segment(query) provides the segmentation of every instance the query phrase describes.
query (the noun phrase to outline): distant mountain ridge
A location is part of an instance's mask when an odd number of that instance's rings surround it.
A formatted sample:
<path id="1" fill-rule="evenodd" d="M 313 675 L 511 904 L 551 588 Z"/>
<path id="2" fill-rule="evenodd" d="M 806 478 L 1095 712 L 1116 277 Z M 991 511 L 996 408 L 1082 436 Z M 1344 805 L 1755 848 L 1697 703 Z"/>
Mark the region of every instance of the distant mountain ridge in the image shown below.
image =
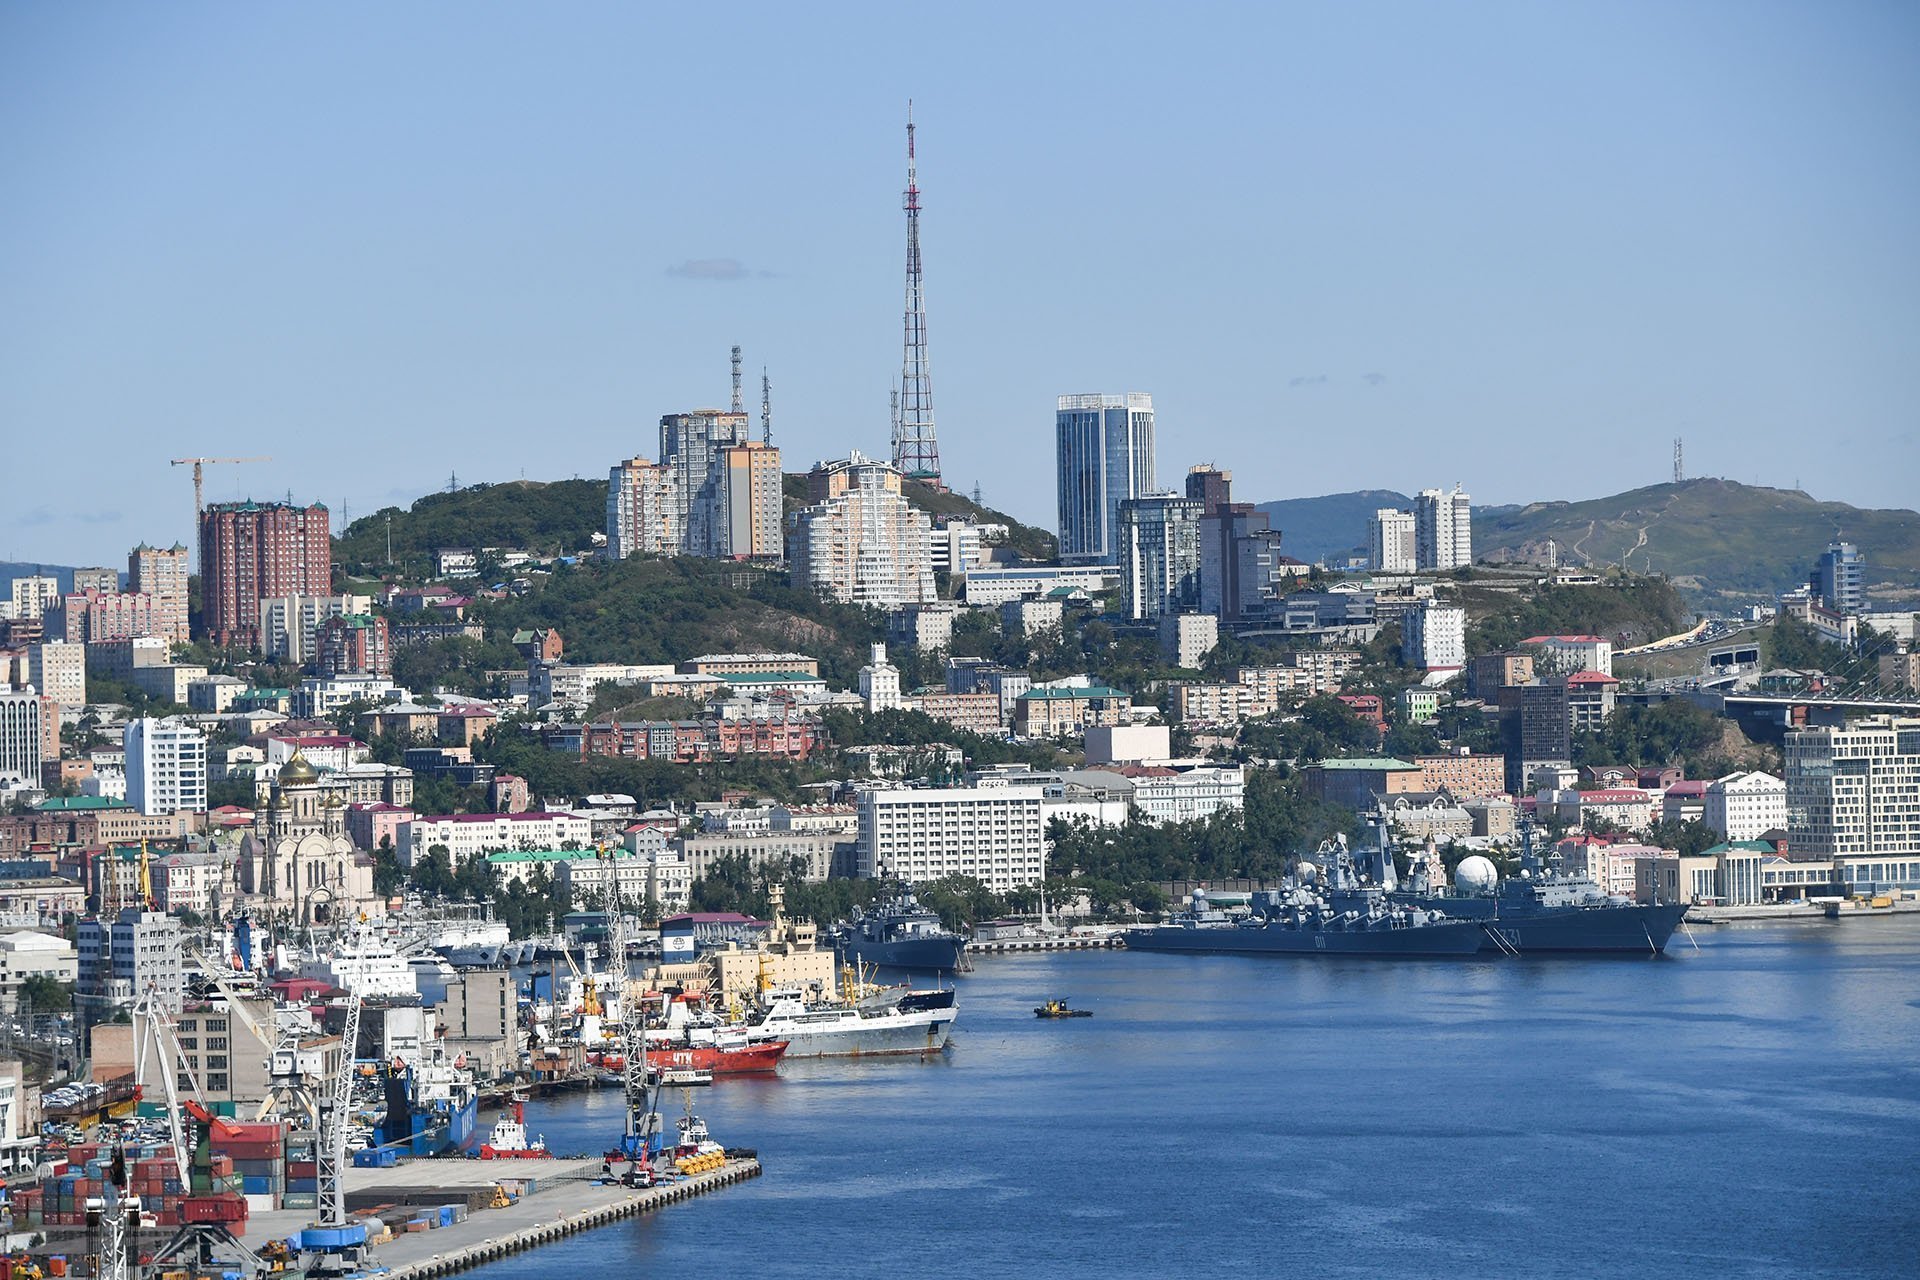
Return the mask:
<path id="1" fill-rule="evenodd" d="M 1286 555 L 1310 563 L 1330 558 L 1343 559 L 1353 553 L 1365 554 L 1369 519 L 1382 507 L 1412 510 L 1412 497 L 1390 490 L 1361 490 L 1316 497 L 1279 500 L 1257 504 L 1257 509 L 1269 515 L 1272 528 L 1282 531 L 1282 550 Z"/>
<path id="2" fill-rule="evenodd" d="M 75 566 L 47 565 L 24 562 L 0 561 L 0 594 L 9 594 L 13 580 L 44 574 L 58 578 L 62 593 L 72 592 Z"/>

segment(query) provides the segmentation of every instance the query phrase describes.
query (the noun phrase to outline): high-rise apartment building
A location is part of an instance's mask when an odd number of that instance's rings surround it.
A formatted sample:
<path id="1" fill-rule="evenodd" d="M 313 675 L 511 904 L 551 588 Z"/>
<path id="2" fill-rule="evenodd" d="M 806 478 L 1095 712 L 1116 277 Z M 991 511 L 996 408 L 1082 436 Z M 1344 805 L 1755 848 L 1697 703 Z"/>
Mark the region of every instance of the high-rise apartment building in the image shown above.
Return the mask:
<path id="1" fill-rule="evenodd" d="M 925 513 L 912 506 L 902 493 L 902 475 L 896 468 L 854 452 L 847 459 L 817 464 L 809 476 L 809 493 L 826 494 L 797 514 L 790 554 L 792 581 L 803 588 L 840 601 L 888 609 L 935 599 L 929 544 L 931 525 Z"/>
<path id="2" fill-rule="evenodd" d="M 1199 610 L 1228 621 L 1260 615 L 1277 598 L 1285 594 L 1288 578 L 1284 565 L 1280 531 L 1270 529 L 1270 516 L 1249 504 L 1225 502 L 1202 514 L 1199 524 L 1200 553 Z"/>
<path id="3" fill-rule="evenodd" d="M 76 644 L 99 644 L 158 634 L 153 598 L 143 593 L 85 591 L 64 596 L 44 613 L 46 637 Z"/>
<path id="4" fill-rule="evenodd" d="M 1415 500 L 1415 536 L 1417 568 L 1422 571 L 1444 572 L 1472 564 L 1471 521 L 1471 498 L 1457 487 L 1451 494 L 1437 488 L 1422 490 Z"/>
<path id="5" fill-rule="evenodd" d="M 1186 480 L 1185 496 L 1202 504 L 1202 516 L 1211 516 L 1231 503 L 1232 473 L 1209 464 L 1199 464 L 1189 468 Z"/>
<path id="6" fill-rule="evenodd" d="M 363 674 L 389 677 L 392 673 L 392 659 L 387 618 L 364 614 L 344 614 L 330 619 L 316 631 L 312 663 L 315 674 L 324 677 Z"/>
<path id="7" fill-rule="evenodd" d="M 660 421 L 660 462 L 674 473 L 669 508 L 682 553 L 710 558 L 725 555 L 725 471 L 721 464 L 722 450 L 750 442 L 749 418 L 745 413 L 703 409 L 688 413 L 664 415 Z"/>
<path id="8" fill-rule="evenodd" d="M 1123 613 L 1131 619 L 1145 619 L 1192 611 L 1198 606 L 1200 591 L 1200 503 L 1174 494 L 1159 494 L 1127 499 L 1121 503 L 1118 531 Z"/>
<path id="9" fill-rule="evenodd" d="M 993 786 L 989 787 L 870 790 L 860 794 L 855 872 L 865 878 L 893 877 L 914 885 L 957 874 L 975 877 L 996 893 L 1038 882 L 1045 874 L 1046 839 L 1040 786 Z"/>
<path id="10" fill-rule="evenodd" d="M 62 594 L 58 579 L 53 576 L 36 574 L 13 579 L 10 592 L 12 609 L 11 617 L 18 619 L 37 619 L 43 617 L 45 610 L 59 600 Z"/>
<path id="11" fill-rule="evenodd" d="M 48 639 L 28 649 L 27 679 L 29 684 L 63 707 L 77 709 L 86 706 L 86 650 L 84 645 Z"/>
<path id="12" fill-rule="evenodd" d="M 1877 716 L 1855 721 L 1842 728 L 1820 727 L 1788 732 L 1785 741 L 1787 826 L 1790 849 L 1795 855 L 1816 858 L 1867 855 L 1899 856 L 1920 853 L 1920 718 Z"/>
<path id="13" fill-rule="evenodd" d="M 1369 564 L 1375 572 L 1390 574 L 1412 574 L 1418 569 L 1415 513 L 1389 508 L 1376 510 L 1369 522 Z"/>
<path id="14" fill-rule="evenodd" d="M 1403 616 L 1403 659 L 1408 665 L 1429 670 L 1458 670 L 1466 664 L 1466 614 L 1463 608 L 1438 604 L 1430 600 L 1420 608 L 1408 610 Z"/>
<path id="15" fill-rule="evenodd" d="M 1121 395 L 1074 395 L 1058 397 L 1056 418 L 1058 507 L 1061 559 L 1068 563 L 1119 564 L 1121 552 L 1119 541 L 1120 503 L 1126 499 L 1142 497 L 1155 491 L 1154 415 L 1151 395 L 1132 393 Z"/>
<path id="16" fill-rule="evenodd" d="M 178 643 L 189 641 L 189 551 L 184 545 L 176 544 L 169 548 L 154 548 L 143 543 L 130 551 L 128 565 L 128 590 L 151 597 L 154 633 Z"/>
<path id="17" fill-rule="evenodd" d="M 104 593 L 113 593 L 120 591 L 120 582 L 118 574 L 115 570 L 103 567 L 84 567 L 73 570 L 74 591 L 78 592 L 93 591 Z"/>
<path id="18" fill-rule="evenodd" d="M 610 471 L 607 505 L 607 549 L 610 559 L 625 559 L 637 554 L 674 555 L 681 551 L 683 506 L 678 495 L 678 472 L 672 467 L 637 456 L 615 465 Z"/>
<path id="19" fill-rule="evenodd" d="M 259 649 L 280 662 L 303 666 L 313 663 L 318 630 L 330 619 L 352 614 L 366 614 L 371 607 L 371 597 L 362 595 L 288 595 L 261 600 L 258 607 Z"/>
<path id="20" fill-rule="evenodd" d="M 128 722 L 124 737 L 127 801 L 142 813 L 150 816 L 207 811 L 207 741 L 200 731 L 183 720 L 142 718 Z"/>
<path id="21" fill-rule="evenodd" d="M 40 779 L 42 761 L 46 758 L 43 728 L 43 699 L 33 686 L 10 690 L 0 685 L 0 780 L 25 780 L 37 785 Z"/>
<path id="22" fill-rule="evenodd" d="M 203 620 L 206 633 L 216 644 L 235 644 L 257 649 L 261 643 L 260 610 L 263 599 L 293 595 L 325 595 L 331 586 L 331 546 L 328 508 L 319 504 L 302 507 L 281 503 L 247 502 L 209 504 L 201 517 L 200 541 Z"/>
<path id="23" fill-rule="evenodd" d="M 783 554 L 783 476 L 780 449 L 770 444 L 748 441 L 719 450 L 720 487 L 718 492 L 719 542 L 716 554 L 735 559 L 780 560 Z"/>
<path id="24" fill-rule="evenodd" d="M 1856 545 L 1843 541 L 1834 541 L 1823 553 L 1810 580 L 1810 586 L 1828 608 L 1843 615 L 1858 614 L 1866 608 L 1863 581 L 1864 561 Z"/>

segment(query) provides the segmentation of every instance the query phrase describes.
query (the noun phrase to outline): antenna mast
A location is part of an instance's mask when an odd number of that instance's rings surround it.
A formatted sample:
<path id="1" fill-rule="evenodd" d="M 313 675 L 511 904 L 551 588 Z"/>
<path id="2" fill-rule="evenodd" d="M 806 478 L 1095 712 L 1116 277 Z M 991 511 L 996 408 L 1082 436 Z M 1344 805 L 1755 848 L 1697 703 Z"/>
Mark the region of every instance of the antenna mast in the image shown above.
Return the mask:
<path id="1" fill-rule="evenodd" d="M 761 441 L 765 444 L 771 444 L 771 421 L 770 380 L 763 365 L 762 388 L 761 423 L 763 436 Z"/>
<path id="2" fill-rule="evenodd" d="M 731 349 L 731 365 L 732 387 L 731 412 L 735 414 L 743 414 L 742 377 L 742 348 L 735 344 Z"/>
<path id="3" fill-rule="evenodd" d="M 1683 452 L 1683 439 L 1677 436 L 1673 442 L 1673 470 L 1672 481 L 1677 484 L 1684 480 Z"/>
<path id="4" fill-rule="evenodd" d="M 909 101 L 907 128 L 907 186 L 902 199 L 907 218 L 907 247 L 902 384 L 894 434 L 894 465 L 907 476 L 940 485 L 940 468 L 932 399 L 919 229 L 920 193 L 917 184 L 915 133 Z"/>

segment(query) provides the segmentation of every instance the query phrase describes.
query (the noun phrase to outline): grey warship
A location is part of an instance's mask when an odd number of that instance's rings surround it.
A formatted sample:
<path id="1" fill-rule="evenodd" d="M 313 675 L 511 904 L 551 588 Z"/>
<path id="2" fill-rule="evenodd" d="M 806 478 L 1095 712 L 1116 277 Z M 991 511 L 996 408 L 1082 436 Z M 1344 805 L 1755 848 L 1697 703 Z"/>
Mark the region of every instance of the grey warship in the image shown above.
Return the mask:
<path id="1" fill-rule="evenodd" d="M 1505 954 L 1572 953 L 1661 954 L 1687 914 L 1686 903 L 1635 903 L 1623 897 L 1610 896 L 1590 878 L 1568 875 L 1557 852 L 1542 860 L 1534 848 L 1532 820 L 1522 819 L 1521 874 L 1501 879 L 1489 892 L 1477 893 L 1448 892 L 1436 856 L 1415 860 L 1408 890 L 1390 895 L 1397 903 L 1479 923 L 1484 933 L 1483 950 Z"/>
<path id="2" fill-rule="evenodd" d="M 1312 859 L 1301 857 L 1281 889 L 1254 893 L 1249 915 L 1235 916 L 1212 908 L 1201 891 L 1195 894 L 1192 908 L 1158 925 L 1129 929 L 1124 936 L 1128 949 L 1150 951 L 1414 958 L 1470 957 L 1480 952 L 1485 934 L 1479 922 L 1452 920 L 1428 909 L 1390 903 L 1386 890 L 1394 881 L 1390 852 L 1384 865 L 1358 866 L 1342 835 L 1322 845 Z"/>
<path id="3" fill-rule="evenodd" d="M 967 970 L 966 938 L 945 928 L 937 914 L 919 905 L 910 888 L 882 900 L 829 933 L 829 938 L 843 962 L 885 966 L 900 969 L 949 973 Z"/>

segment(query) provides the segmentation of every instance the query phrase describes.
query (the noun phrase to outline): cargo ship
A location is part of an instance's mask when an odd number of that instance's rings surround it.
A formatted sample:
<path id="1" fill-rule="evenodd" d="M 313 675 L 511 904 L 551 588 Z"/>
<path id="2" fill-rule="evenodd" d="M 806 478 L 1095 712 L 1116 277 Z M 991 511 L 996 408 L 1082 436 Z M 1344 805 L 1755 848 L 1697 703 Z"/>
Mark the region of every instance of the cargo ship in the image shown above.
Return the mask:
<path id="1" fill-rule="evenodd" d="M 466 1153 L 472 1150 L 478 1137 L 478 1092 L 471 1072 L 462 1062 L 428 1061 L 413 1067 L 397 1060 L 387 1068 L 384 1084 L 386 1111 L 378 1129 L 378 1146 L 404 1155 L 425 1156 Z"/>
<path id="2" fill-rule="evenodd" d="M 1321 845 L 1312 858 L 1300 856 L 1282 889 L 1253 893 L 1249 913 L 1240 916 L 1215 909 L 1201 890 L 1193 893 L 1191 907 L 1159 925 L 1129 929 L 1124 936 L 1128 949 L 1142 951 L 1406 958 L 1460 958 L 1477 954 L 1486 938 L 1479 922 L 1453 920 L 1433 910 L 1389 903 L 1380 867 L 1358 867 L 1343 834 Z"/>

